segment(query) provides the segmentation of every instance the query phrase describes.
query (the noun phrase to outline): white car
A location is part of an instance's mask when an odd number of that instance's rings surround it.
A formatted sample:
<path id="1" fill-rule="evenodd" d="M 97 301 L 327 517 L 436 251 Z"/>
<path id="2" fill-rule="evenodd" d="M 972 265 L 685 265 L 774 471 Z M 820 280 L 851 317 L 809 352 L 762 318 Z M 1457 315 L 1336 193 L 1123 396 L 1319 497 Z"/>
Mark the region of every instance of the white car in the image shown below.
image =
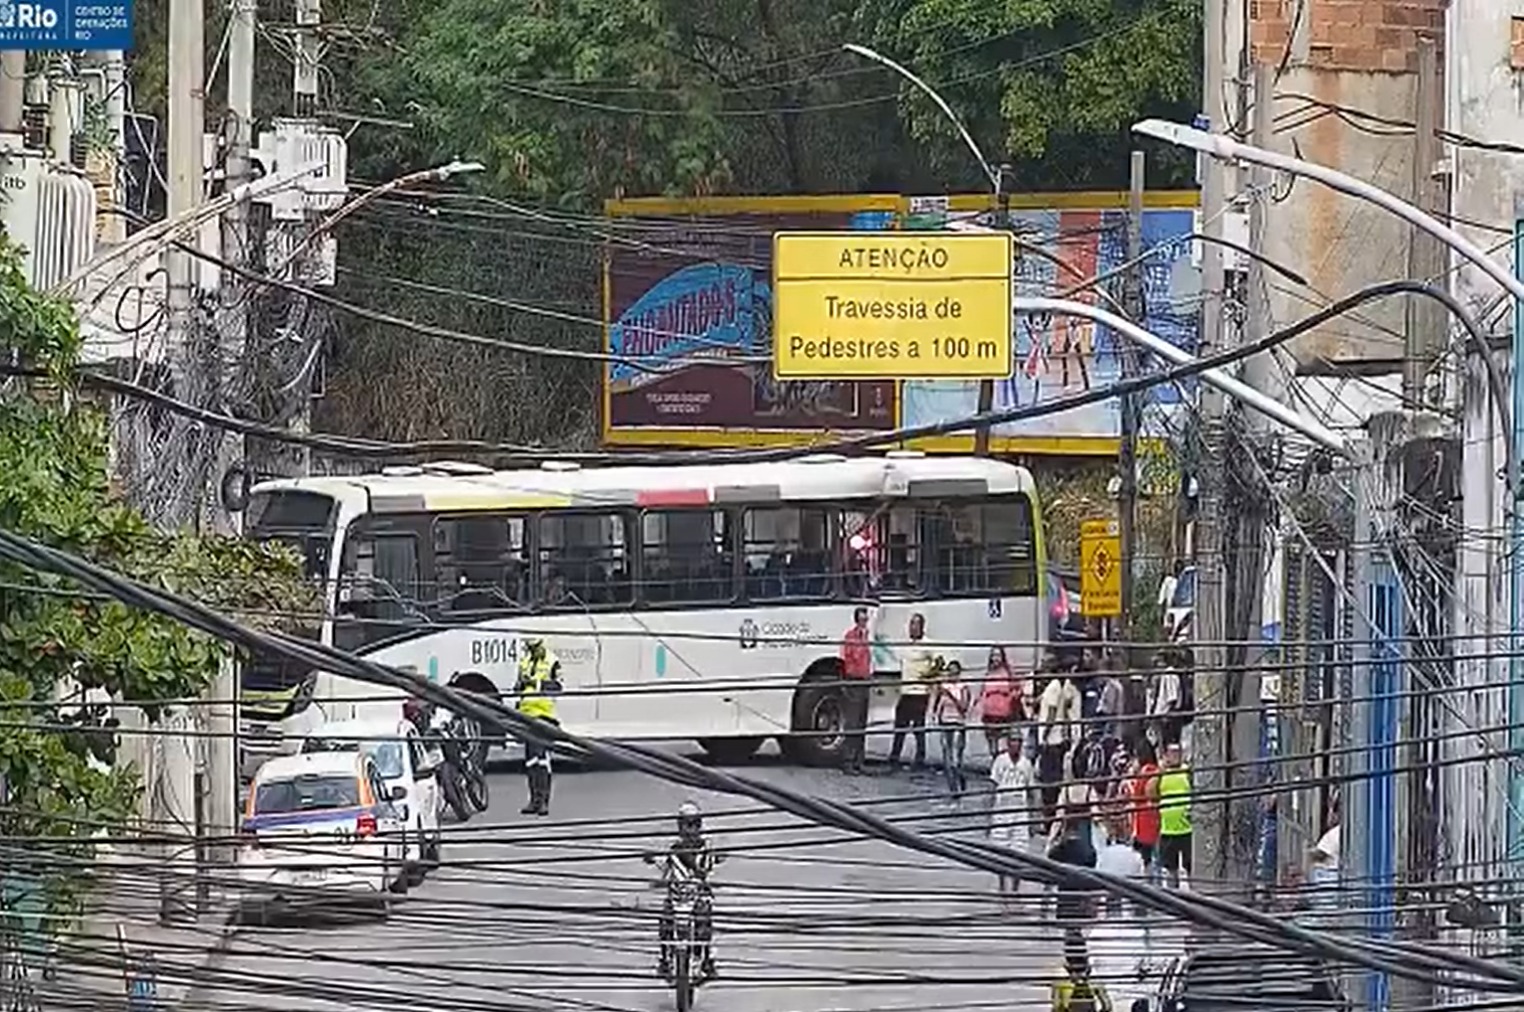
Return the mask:
<path id="1" fill-rule="evenodd" d="M 415 881 L 422 878 L 423 871 L 439 864 L 442 838 L 440 815 L 442 801 L 437 773 L 443 759 L 440 751 L 427 745 L 412 722 L 407 720 L 359 720 L 328 722 L 316 728 L 301 745 L 302 754 L 324 752 L 361 751 L 373 760 L 390 796 L 394 798 L 404 825 L 405 860 Z"/>
<path id="2" fill-rule="evenodd" d="M 409 885 L 404 839 L 405 827 L 396 806 L 402 799 L 402 788 L 388 789 L 371 757 L 359 751 L 312 753 L 269 760 L 256 774 L 246 804 L 237 864 L 244 902 L 296 906 L 342 898 L 374 903 L 384 917 L 389 914 L 392 895 L 405 892 Z"/>

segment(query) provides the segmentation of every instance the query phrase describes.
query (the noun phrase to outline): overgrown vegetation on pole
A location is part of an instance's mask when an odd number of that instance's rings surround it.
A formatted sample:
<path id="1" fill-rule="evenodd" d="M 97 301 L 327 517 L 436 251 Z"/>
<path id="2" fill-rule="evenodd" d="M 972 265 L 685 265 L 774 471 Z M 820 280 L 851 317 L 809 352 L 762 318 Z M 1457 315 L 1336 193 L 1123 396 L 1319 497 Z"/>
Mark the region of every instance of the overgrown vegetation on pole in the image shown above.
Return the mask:
<path id="1" fill-rule="evenodd" d="M 143 785 L 139 769 L 115 765 L 114 707 L 81 705 L 98 689 L 156 722 L 174 703 L 198 697 L 224 660 L 222 645 L 169 620 L 82 592 L 71 582 L 0 564 L 0 779 L 0 834 L 7 838 L 7 871 L 42 889 L 49 918 L 65 918 L 76 910 L 89 879 L 82 873 L 93 853 L 92 838 L 107 833 L 117 837 L 136 820 Z M 77 384 L 81 339 L 72 307 L 28 287 L 17 248 L 0 242 L 0 331 L 7 360 L 45 372 L 46 379 L 10 377 L 0 389 L 0 528 L 73 552 L 268 626 L 318 606 L 296 555 L 286 549 L 191 533 L 157 531 L 110 490 L 106 411 L 83 397 Z"/>

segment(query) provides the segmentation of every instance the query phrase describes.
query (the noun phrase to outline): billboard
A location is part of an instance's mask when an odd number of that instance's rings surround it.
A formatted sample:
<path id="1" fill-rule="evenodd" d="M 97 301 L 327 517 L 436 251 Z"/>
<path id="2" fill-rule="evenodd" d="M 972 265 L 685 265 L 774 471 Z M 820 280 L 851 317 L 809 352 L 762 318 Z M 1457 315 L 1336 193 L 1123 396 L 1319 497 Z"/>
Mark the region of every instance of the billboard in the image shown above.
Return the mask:
<path id="1" fill-rule="evenodd" d="M 834 436 L 955 420 L 975 413 L 979 380 L 776 381 L 771 365 L 773 233 L 781 231 L 944 229 L 951 224 L 990 223 L 991 195 L 915 198 L 892 196 L 646 199 L 609 202 L 611 217 L 638 219 L 639 228 L 620 229 L 605 258 L 605 320 L 608 351 L 631 361 L 610 363 L 604 375 L 604 438 L 611 445 L 727 446 L 805 444 Z M 1016 288 L 1022 294 L 1055 294 L 1080 279 L 1114 270 L 1125 262 L 1125 193 L 1015 195 L 1010 222 L 1018 240 Z M 1019 317 L 1013 322 L 1013 374 L 995 382 L 996 410 L 1039 403 L 1105 385 L 1121 376 L 1122 340 L 1108 328 L 1077 319 Z M 1143 224 L 1145 327 L 1194 353 L 1200 276 L 1190 260 L 1195 192 L 1147 194 Z M 1119 405 L 1113 400 L 995 428 L 991 449 L 1010 454 L 1115 454 L 1120 430 Z M 1166 427 L 1190 390 L 1174 384 L 1152 389 L 1143 410 L 1145 433 Z M 915 445 L 931 451 L 966 452 L 973 446 L 971 433 L 923 440 Z M 1145 372 L 1161 366 L 1143 354 L 1137 359 Z M 1095 301 L 1094 291 L 1074 296 Z"/>
<path id="2" fill-rule="evenodd" d="M 645 219 L 632 242 L 611 243 L 605 262 L 605 318 L 608 352 L 632 361 L 609 363 L 605 371 L 604 426 L 606 442 L 719 446 L 795 442 L 827 432 L 840 434 L 893 428 L 897 421 L 894 382 L 828 381 L 775 381 L 770 354 L 773 306 L 771 279 L 773 232 L 789 230 L 886 230 L 895 226 L 898 197 L 769 198 L 712 202 L 616 201 L 609 209 L 616 216 L 630 206 Z M 673 215 L 665 205 L 675 204 L 694 213 Z M 725 213 L 712 213 L 712 203 L 720 203 Z"/>

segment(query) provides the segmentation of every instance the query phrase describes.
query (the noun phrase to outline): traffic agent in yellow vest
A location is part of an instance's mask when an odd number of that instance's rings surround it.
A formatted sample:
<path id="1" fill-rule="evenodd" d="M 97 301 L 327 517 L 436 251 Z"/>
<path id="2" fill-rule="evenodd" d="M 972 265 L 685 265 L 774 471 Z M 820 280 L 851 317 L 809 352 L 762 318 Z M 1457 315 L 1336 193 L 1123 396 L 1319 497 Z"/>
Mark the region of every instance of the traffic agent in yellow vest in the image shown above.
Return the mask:
<path id="1" fill-rule="evenodd" d="M 524 649 L 519 661 L 517 682 L 514 691 L 517 696 L 516 709 L 526 716 L 557 724 L 557 712 L 553 696 L 561 691 L 559 662 L 540 637 L 531 637 L 524 640 Z M 526 778 L 528 782 L 529 799 L 520 814 L 548 815 L 552 778 L 551 755 L 543 743 L 525 738 L 524 742 Z"/>

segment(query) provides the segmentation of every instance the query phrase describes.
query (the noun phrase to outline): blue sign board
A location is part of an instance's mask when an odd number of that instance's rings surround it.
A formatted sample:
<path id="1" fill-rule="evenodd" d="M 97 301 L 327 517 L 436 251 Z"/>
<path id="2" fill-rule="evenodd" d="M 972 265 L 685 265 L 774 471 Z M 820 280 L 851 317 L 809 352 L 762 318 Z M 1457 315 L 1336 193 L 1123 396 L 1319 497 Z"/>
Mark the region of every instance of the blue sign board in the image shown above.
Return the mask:
<path id="1" fill-rule="evenodd" d="M 0 0 L 0 49 L 19 50 L 130 50 L 133 43 L 131 0 Z"/>

